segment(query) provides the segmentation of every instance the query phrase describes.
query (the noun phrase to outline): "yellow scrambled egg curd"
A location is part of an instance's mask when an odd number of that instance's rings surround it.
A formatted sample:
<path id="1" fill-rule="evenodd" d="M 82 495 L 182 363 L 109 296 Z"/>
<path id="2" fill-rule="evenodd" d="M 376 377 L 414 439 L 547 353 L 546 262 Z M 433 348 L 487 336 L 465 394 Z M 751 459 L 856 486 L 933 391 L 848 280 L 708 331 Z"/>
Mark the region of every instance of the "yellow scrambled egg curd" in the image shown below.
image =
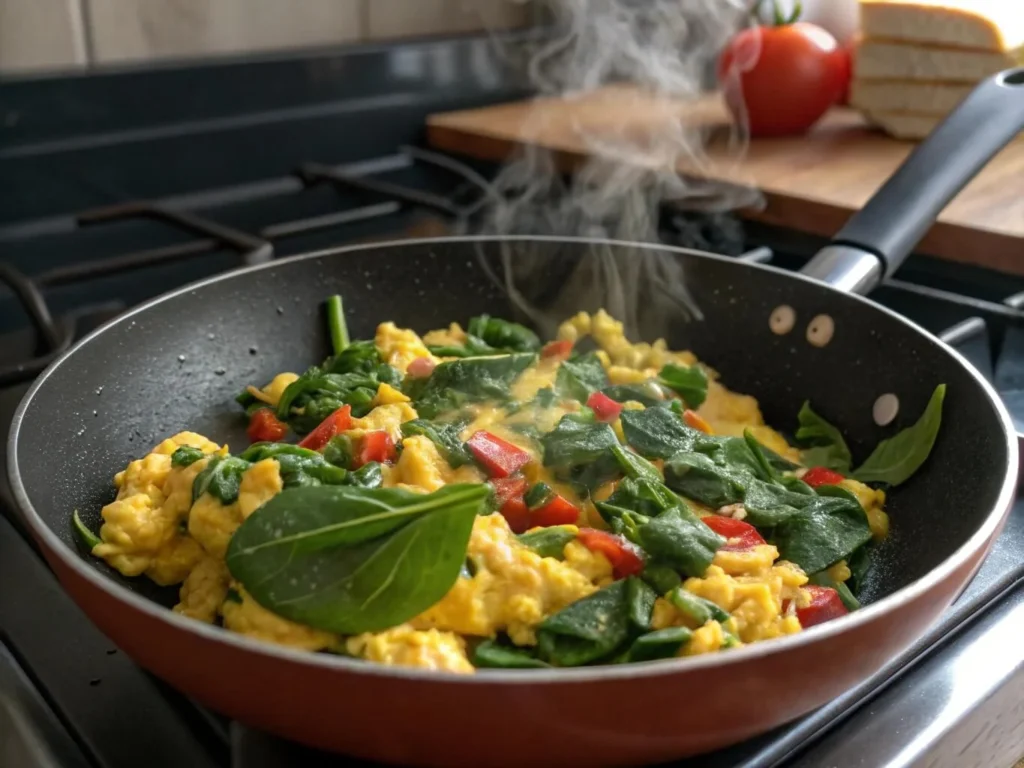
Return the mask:
<path id="1" fill-rule="evenodd" d="M 439 329 L 428 332 L 423 337 L 423 341 L 425 345 L 447 346 L 459 346 L 465 343 L 467 336 L 467 332 L 456 322 L 452 322 L 447 329 Z"/>
<path id="2" fill-rule="evenodd" d="M 749 429 L 758 442 L 787 459 L 796 463 L 800 460 L 799 451 L 790 446 L 783 436 L 766 424 L 757 402 L 755 398 L 730 391 L 713 378 L 709 376 L 706 400 L 696 411 L 712 428 L 714 434 L 735 437 L 742 437 L 745 430 Z"/>
<path id="3" fill-rule="evenodd" d="M 386 431 L 396 445 L 402 440 L 401 423 L 415 419 L 419 416 L 414 408 L 405 401 L 376 406 L 365 417 L 352 419 L 352 427 L 344 433 L 355 439 L 363 436 L 366 432 L 382 430 Z"/>
<path id="4" fill-rule="evenodd" d="M 409 364 L 418 357 L 433 357 L 422 340 L 413 330 L 399 328 L 391 321 L 379 324 L 375 337 L 375 345 L 386 363 L 396 368 L 404 374 Z"/>
<path id="5" fill-rule="evenodd" d="M 615 319 L 602 309 L 592 315 L 582 311 L 565 322 L 558 328 L 558 339 L 576 342 L 590 335 L 607 356 L 607 366 L 638 370 L 649 369 L 650 373 L 646 378 L 653 376 L 667 363 L 694 364 L 696 359 L 690 351 L 676 352 L 668 350 L 665 340 L 660 338 L 651 344 L 644 342 L 632 343 L 626 338 L 623 323 Z M 631 381 L 616 382 L 612 383 L 635 383 Z"/>
<path id="6" fill-rule="evenodd" d="M 807 576 L 796 566 L 785 561 L 775 562 L 779 554 L 773 545 L 761 545 L 744 552 L 718 551 L 713 563 L 702 578 L 691 578 L 684 581 L 683 588 L 714 603 L 731 615 L 724 628 L 713 619 L 702 627 L 695 627 L 691 621 L 666 599 L 658 598 L 651 621 L 655 630 L 671 626 L 688 626 L 695 630 L 692 638 L 681 650 L 683 656 L 718 650 L 727 640 L 727 632 L 744 644 L 799 632 L 801 627 L 797 617 L 783 612 L 783 601 L 802 599 L 801 586 L 807 582 Z"/>
<path id="7" fill-rule="evenodd" d="M 276 407 L 285 390 L 291 384 L 299 378 L 297 374 L 289 372 L 285 372 L 277 375 L 264 387 L 260 389 L 250 385 L 246 389 L 254 398 L 271 406 Z"/>
<path id="8" fill-rule="evenodd" d="M 852 478 L 847 478 L 841 482 L 840 486 L 851 492 L 857 499 L 866 512 L 870 529 L 875 540 L 880 541 L 888 536 L 889 526 L 889 517 L 883 509 L 886 497 L 885 492 L 879 489 L 874 489 Z"/>
<path id="9" fill-rule="evenodd" d="M 395 466 L 385 472 L 384 485 L 388 487 L 399 487 L 418 492 L 433 492 L 448 484 L 461 483 L 483 483 L 485 478 L 482 472 L 473 465 L 465 465 L 453 470 L 433 442 L 425 436 L 410 436 L 403 441 L 403 449 Z"/>
<path id="10" fill-rule="evenodd" d="M 230 578 L 228 570 L 223 560 L 207 554 L 201 558 L 186 578 L 179 591 L 179 603 L 174 606 L 174 611 L 194 619 L 211 624 L 217 617 L 220 609 L 227 595 Z"/>
<path id="11" fill-rule="evenodd" d="M 467 657 L 465 640 L 453 632 L 434 629 L 418 630 L 404 624 L 379 633 L 366 633 L 349 638 L 346 642 L 346 649 L 351 655 L 378 663 L 414 667 L 458 673 L 471 674 L 475 669 Z"/>
<path id="12" fill-rule="evenodd" d="M 277 615 L 262 607 L 237 583 L 232 583 L 235 594 L 223 602 L 221 609 L 224 627 L 232 631 L 267 642 L 303 650 L 314 651 L 335 647 L 339 640 L 337 635 L 290 621 Z"/>
<path id="13" fill-rule="evenodd" d="M 205 493 L 195 501 L 188 516 L 188 532 L 210 555 L 223 559 L 231 537 L 240 524 L 258 508 L 284 489 L 277 460 L 267 458 L 254 464 L 242 474 L 238 498 L 232 504 L 224 504 L 210 493 Z"/>
<path id="14" fill-rule="evenodd" d="M 207 454 L 226 452 L 226 448 L 222 448 L 197 433 L 183 432 L 162 442 L 147 456 L 129 463 L 126 469 L 115 476 L 114 483 L 118 490 L 117 498 L 102 509 L 103 524 L 100 531 L 101 542 L 93 550 L 93 554 L 104 559 L 113 567 L 126 576 L 136 576 L 144 573 L 157 583 L 163 585 L 178 583 L 186 576 L 202 555 L 202 548 L 180 530 L 190 509 L 193 480 L 206 464 L 206 458 L 186 467 L 172 467 L 171 456 L 181 445 L 195 447 Z"/>
<path id="15" fill-rule="evenodd" d="M 470 636 L 489 637 L 504 630 L 516 645 L 531 645 L 536 642 L 534 629 L 541 621 L 573 602 L 591 594 L 611 577 L 611 566 L 603 555 L 579 552 L 577 548 L 567 551 L 565 561 L 542 557 L 517 541 L 500 513 L 476 518 L 467 553 L 477 572 L 470 578 L 460 578 L 442 600 L 410 622 L 417 629 L 437 629 Z"/>

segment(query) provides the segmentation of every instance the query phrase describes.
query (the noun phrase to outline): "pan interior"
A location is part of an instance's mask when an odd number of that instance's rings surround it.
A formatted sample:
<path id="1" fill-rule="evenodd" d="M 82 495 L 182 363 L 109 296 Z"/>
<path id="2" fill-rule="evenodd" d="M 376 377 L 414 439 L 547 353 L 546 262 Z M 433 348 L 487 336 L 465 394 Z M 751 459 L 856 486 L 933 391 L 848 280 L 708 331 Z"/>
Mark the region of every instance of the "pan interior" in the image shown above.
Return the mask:
<path id="1" fill-rule="evenodd" d="M 343 295 L 352 338 L 371 338 L 378 323 L 386 319 L 421 332 L 482 313 L 528 321 L 484 267 L 500 274 L 502 249 L 531 268 L 515 287 L 550 318 L 599 308 L 600 293 L 565 288 L 600 255 L 626 265 L 633 259 L 665 258 L 665 249 L 526 239 L 508 242 L 463 240 L 423 241 L 365 247 L 284 262 L 211 280 L 144 307 L 86 342 L 50 371 L 24 410 L 15 448 L 23 486 L 37 514 L 72 549 L 76 548 L 69 521 L 76 508 L 90 528 L 99 529 L 99 509 L 113 498 L 112 476 L 167 436 L 188 428 L 238 449 L 245 444 L 244 419 L 232 398 L 249 383 L 264 383 L 281 370 L 300 372 L 329 353 L 321 302 L 333 292 Z M 917 418 L 937 383 L 948 384 L 942 429 L 930 460 L 914 478 L 888 495 L 893 534 L 882 547 L 863 596 L 870 602 L 918 579 L 950 555 L 980 527 L 996 502 L 1010 458 L 1000 415 L 974 377 L 940 345 L 908 324 L 866 303 L 768 269 L 691 253 L 675 252 L 679 273 L 700 310 L 701 320 L 678 311 L 639 311 L 632 335 L 650 341 L 663 335 L 672 348 L 693 350 L 731 389 L 756 396 L 768 423 L 790 434 L 804 400 L 845 432 L 856 459 L 863 459 L 876 443 Z M 177 590 L 157 588 L 146 579 L 125 579 L 91 557 L 90 564 L 134 591 L 170 605 Z M 902 407 L 895 424 L 883 429 L 873 423 L 872 404 L 882 393 L 895 393 Z M 792 308 L 796 321 L 789 333 L 774 333 L 768 320 L 780 305 Z M 834 322 L 834 336 L 825 346 L 809 328 L 822 315 Z M 633 293 L 639 307 L 650 307 L 647 285 Z"/>

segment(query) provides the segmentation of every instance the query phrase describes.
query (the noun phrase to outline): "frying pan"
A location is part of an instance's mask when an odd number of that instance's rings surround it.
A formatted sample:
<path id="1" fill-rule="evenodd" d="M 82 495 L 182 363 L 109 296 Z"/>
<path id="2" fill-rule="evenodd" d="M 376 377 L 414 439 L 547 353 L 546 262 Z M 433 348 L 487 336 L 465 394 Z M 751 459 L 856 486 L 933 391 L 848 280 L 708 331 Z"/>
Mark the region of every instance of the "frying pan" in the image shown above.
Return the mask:
<path id="1" fill-rule="evenodd" d="M 182 288 L 123 315 L 83 340 L 41 374 L 19 408 L 10 434 L 9 469 L 14 493 L 33 534 L 64 587 L 97 625 L 137 662 L 199 701 L 245 723 L 318 747 L 385 762 L 446 766 L 553 765 L 605 766 L 669 760 L 718 748 L 769 730 L 838 696 L 909 646 L 967 585 L 1000 529 L 1016 492 L 1018 449 L 1010 419 L 994 391 L 961 356 L 914 324 L 860 296 L 898 266 L 941 209 L 988 160 L 1024 127 L 1024 70 L 1014 70 L 983 83 L 799 276 L 689 250 L 595 240 L 528 238 L 447 238 L 345 248 L 244 269 Z M 703 318 L 650 317 L 634 333 L 665 334 L 672 348 L 690 348 L 736 390 L 757 394 L 769 423 L 790 427 L 804 399 L 844 429 L 856 456 L 918 417 L 937 383 L 948 384 L 942 428 L 930 459 L 915 477 L 889 495 L 893 534 L 884 544 L 865 590 L 865 609 L 799 634 L 718 654 L 642 664 L 558 670 L 484 670 L 470 677 L 367 664 L 341 657 L 284 650 L 178 616 L 166 609 L 175 596 L 143 580 L 126 580 L 76 548 L 69 522 L 75 508 L 94 529 L 114 473 L 169 434 L 185 428 L 243 445 L 242 419 L 231 398 L 246 384 L 323 359 L 330 347 L 318 308 L 328 294 L 344 295 L 353 338 L 372 337 L 377 322 L 387 319 L 422 331 L 483 312 L 515 318 L 517 308 L 487 274 L 502 258 L 542 259 L 550 269 L 542 285 L 518 286 L 562 317 L 592 307 L 586 295 L 561 295 L 556 288 L 599 250 L 622 260 L 672 255 Z M 895 424 L 883 430 L 872 419 L 872 404 L 883 392 L 897 395 L 903 408 Z M 805 329 L 819 315 L 831 317 L 835 330 L 830 344 L 810 344 Z M 789 334 L 774 333 L 768 319 L 783 304 L 794 309 L 797 321 Z"/>

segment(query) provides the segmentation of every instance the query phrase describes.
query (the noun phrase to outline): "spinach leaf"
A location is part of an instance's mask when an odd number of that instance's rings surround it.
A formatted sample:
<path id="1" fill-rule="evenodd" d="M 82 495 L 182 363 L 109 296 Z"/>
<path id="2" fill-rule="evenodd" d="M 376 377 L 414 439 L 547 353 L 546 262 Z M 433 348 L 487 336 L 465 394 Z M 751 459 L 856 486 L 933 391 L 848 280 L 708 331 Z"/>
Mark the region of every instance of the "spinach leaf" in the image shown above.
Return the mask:
<path id="1" fill-rule="evenodd" d="M 254 463 L 271 457 L 278 462 L 281 479 L 285 487 L 316 485 L 335 485 L 345 483 L 349 473 L 343 468 L 330 463 L 324 455 L 318 452 L 288 443 L 255 443 L 240 454 L 238 458 L 244 462 Z"/>
<path id="2" fill-rule="evenodd" d="M 423 419 L 416 419 L 401 423 L 401 431 L 404 438 L 414 435 L 421 435 L 427 437 L 436 446 L 451 468 L 455 469 L 472 462 L 473 458 L 460 438 L 461 425 L 449 423 L 436 423 Z"/>
<path id="3" fill-rule="evenodd" d="M 678 394 L 689 408 L 696 409 L 705 401 L 707 394 L 707 377 L 704 371 L 697 365 L 685 366 L 669 363 L 664 366 L 659 373 L 659 382 L 671 389 Z"/>
<path id="4" fill-rule="evenodd" d="M 680 586 L 667 595 L 668 601 L 687 617 L 701 627 L 712 619 L 722 624 L 730 618 L 728 613 L 715 603 L 697 595 Z"/>
<path id="5" fill-rule="evenodd" d="M 554 391 L 551 387 L 544 387 L 537 391 L 534 401 L 539 408 L 547 408 L 553 405 L 557 398 Z"/>
<path id="6" fill-rule="evenodd" d="M 502 668 L 515 669 L 546 668 L 550 666 L 536 657 L 530 649 L 516 646 L 507 641 L 503 642 L 493 639 L 486 639 L 477 645 L 473 652 L 472 659 L 473 665 L 479 668 Z"/>
<path id="7" fill-rule="evenodd" d="M 204 457 L 204 453 L 200 449 L 190 446 L 185 445 L 178 448 L 173 453 L 171 458 L 172 466 L 177 467 L 187 467 Z"/>
<path id="8" fill-rule="evenodd" d="M 538 482 L 531 486 L 524 494 L 523 499 L 528 509 L 535 510 L 545 506 L 552 501 L 556 495 L 555 491 L 547 484 L 542 482 Z"/>
<path id="9" fill-rule="evenodd" d="M 635 541 L 651 556 L 688 576 L 702 577 L 711 563 L 718 549 L 725 544 L 725 539 L 709 528 L 689 509 L 681 503 L 638 527 Z"/>
<path id="10" fill-rule="evenodd" d="M 456 484 L 425 495 L 397 489 L 368 489 L 344 486 L 299 487 L 287 489 L 270 500 L 243 522 L 231 539 L 225 561 L 231 573 L 261 605 L 283 617 L 321 629 L 346 634 L 378 631 L 405 622 L 440 600 L 460 575 L 475 517 L 484 512 L 491 492 L 486 485 Z"/>
<path id="11" fill-rule="evenodd" d="M 670 627 L 650 632 L 636 639 L 630 648 L 624 660 L 628 663 L 640 662 L 671 658 L 676 656 L 680 650 L 692 637 L 692 631 L 685 627 Z"/>
<path id="12" fill-rule="evenodd" d="M 439 364 L 429 378 L 413 379 L 406 378 L 403 391 L 414 401 L 415 407 L 421 417 L 432 419 L 445 412 L 457 410 L 468 403 L 491 399 L 500 400 L 508 399 L 511 382 L 535 361 L 537 356 L 527 353 L 488 357 L 469 358 L 449 361 Z"/>
<path id="13" fill-rule="evenodd" d="M 576 540 L 577 534 L 573 527 L 565 526 L 550 526 L 518 535 L 519 542 L 528 547 L 542 557 L 551 557 L 560 560 L 564 560 L 564 548 L 571 541 Z"/>
<path id="14" fill-rule="evenodd" d="M 651 589 L 634 577 L 615 582 L 593 594 L 569 605 L 540 624 L 537 631 L 537 654 L 547 662 L 560 667 L 580 666 L 608 657 L 637 634 L 636 620 L 641 617 L 648 599 L 653 607 L 654 598 Z"/>
<path id="15" fill-rule="evenodd" d="M 862 482 L 878 482 L 896 486 L 908 480 L 926 461 L 934 445 L 941 423 L 943 402 L 947 385 L 941 384 L 935 389 L 923 414 L 917 422 L 889 439 L 882 441 L 860 467 L 853 472 L 853 477 Z"/>
<path id="16" fill-rule="evenodd" d="M 334 352 L 336 356 L 347 348 L 350 342 L 347 326 L 345 321 L 343 303 L 340 295 L 335 295 L 327 298 L 326 307 L 328 322 L 328 326 Z"/>
<path id="17" fill-rule="evenodd" d="M 659 481 L 653 481 L 646 478 L 627 477 L 617 485 L 615 491 L 605 501 L 595 502 L 595 506 L 607 523 L 611 524 L 624 513 L 633 513 L 634 519 L 654 517 L 683 502 Z"/>
<path id="18" fill-rule="evenodd" d="M 807 573 L 814 573 L 823 570 L 852 553 L 871 539 L 871 533 L 866 514 L 856 498 L 839 486 L 822 486 L 812 503 L 779 523 L 774 530 L 773 539 L 781 558 L 796 563 Z"/>
<path id="19" fill-rule="evenodd" d="M 531 330 L 523 325 L 497 318 L 484 314 L 470 320 L 467 328 L 468 334 L 477 337 L 487 344 L 496 349 L 513 352 L 534 352 L 540 349 L 541 343 L 537 335 Z"/>
<path id="20" fill-rule="evenodd" d="M 642 579 L 660 595 L 664 595 L 681 584 L 682 579 L 675 569 L 655 559 L 651 559 L 647 563 L 641 575 Z"/>
<path id="21" fill-rule="evenodd" d="M 382 472 L 382 465 L 377 462 L 368 462 L 357 470 L 349 473 L 345 481 L 345 484 L 357 487 L 370 489 L 381 488 L 383 479 Z"/>
<path id="22" fill-rule="evenodd" d="M 631 634 L 639 634 L 647 632 L 651 629 L 651 620 L 657 595 L 650 586 L 640 579 L 633 577 L 629 577 L 625 579 L 627 599 L 627 608 Z"/>
<path id="23" fill-rule="evenodd" d="M 820 572 L 809 577 L 809 583 L 816 585 L 835 589 L 847 610 L 851 612 L 860 609 L 860 603 L 845 582 L 838 582 L 831 578 L 827 572 Z"/>
<path id="24" fill-rule="evenodd" d="M 565 361 L 560 366 L 556 375 L 556 381 L 555 388 L 559 395 L 572 398 L 585 403 L 590 395 L 608 385 L 608 379 L 602 363 L 594 351 Z"/>
<path id="25" fill-rule="evenodd" d="M 736 469 L 716 463 L 713 459 L 703 454 L 682 452 L 676 454 L 666 462 L 664 469 L 666 485 L 677 493 L 715 509 L 728 505 L 743 502 L 747 484 L 752 478 L 745 476 Z"/>
<path id="26" fill-rule="evenodd" d="M 868 543 L 853 552 L 850 556 L 846 558 L 847 565 L 851 572 L 851 576 L 847 582 L 854 593 L 859 594 L 872 563 L 874 548 L 872 543 Z"/>
<path id="27" fill-rule="evenodd" d="M 101 539 L 87 527 L 80 517 L 77 509 L 73 511 L 72 524 L 73 530 L 81 543 L 90 553 L 98 545 L 102 543 Z"/>
<path id="28" fill-rule="evenodd" d="M 821 466 L 844 474 L 849 474 L 852 460 L 851 453 L 840 430 L 812 410 L 809 402 L 804 402 L 798 414 L 799 426 L 795 435 L 797 441 L 809 445 L 801 453 L 802 462 L 809 467 Z"/>
<path id="29" fill-rule="evenodd" d="M 334 374 L 359 373 L 373 375 L 390 383 L 394 383 L 393 378 L 398 372 L 385 364 L 373 340 L 361 340 L 348 343 L 342 350 L 336 351 L 335 355 L 327 359 L 322 367 L 324 372 Z"/>
<path id="30" fill-rule="evenodd" d="M 193 504 L 204 494 L 208 492 L 222 503 L 226 505 L 234 503 L 238 498 L 241 479 L 245 471 L 250 467 L 250 463 L 239 458 L 230 456 L 213 456 L 205 467 L 196 477 L 193 482 L 192 495 Z"/>
<path id="31" fill-rule="evenodd" d="M 658 458 L 667 459 L 680 452 L 693 450 L 697 441 L 707 436 L 685 425 L 678 416 L 669 409 L 657 407 L 649 407 L 643 410 L 625 410 L 619 415 L 626 442 L 642 456 L 649 459 Z"/>
<path id="32" fill-rule="evenodd" d="M 590 490 L 619 474 L 618 462 L 610 449 L 619 444 L 614 431 L 608 424 L 593 421 L 590 417 L 575 414 L 567 414 L 561 418 L 555 428 L 541 439 L 544 465 L 552 468 L 558 477 Z"/>
<path id="33" fill-rule="evenodd" d="M 461 345 L 427 345 L 428 350 L 434 355 L 440 357 L 453 357 L 464 358 L 494 355 L 513 350 L 506 350 L 496 349 L 474 335 L 468 333 L 465 342 Z"/>
<path id="34" fill-rule="evenodd" d="M 628 448 L 617 443 L 610 448 L 623 473 L 628 477 L 636 479 L 645 479 L 659 483 L 663 480 L 661 474 L 654 465 Z"/>
<path id="35" fill-rule="evenodd" d="M 745 429 L 743 439 L 754 461 L 754 475 L 759 479 L 766 482 L 776 482 L 779 478 L 778 474 L 767 458 L 763 448 L 753 435 L 749 429 Z"/>
<path id="36" fill-rule="evenodd" d="M 620 403 L 632 401 L 638 402 L 646 407 L 662 405 L 666 399 L 659 386 L 654 381 L 641 384 L 615 385 L 604 387 L 601 392 L 613 400 Z"/>
<path id="37" fill-rule="evenodd" d="M 323 457 L 329 463 L 346 469 L 352 466 L 355 449 L 352 439 L 349 436 L 342 434 L 332 436 L 322 450 Z"/>

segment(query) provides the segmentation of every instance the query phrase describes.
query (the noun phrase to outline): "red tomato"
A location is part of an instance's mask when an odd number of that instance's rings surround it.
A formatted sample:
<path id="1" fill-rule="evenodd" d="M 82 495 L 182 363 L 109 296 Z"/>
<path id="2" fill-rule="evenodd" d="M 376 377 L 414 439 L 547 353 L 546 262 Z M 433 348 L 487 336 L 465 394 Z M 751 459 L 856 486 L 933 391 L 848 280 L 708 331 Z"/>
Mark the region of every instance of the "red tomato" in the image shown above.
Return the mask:
<path id="1" fill-rule="evenodd" d="M 484 430 L 474 432 L 466 443 L 476 459 L 491 477 L 503 478 L 514 474 L 532 460 L 528 452 Z"/>
<path id="2" fill-rule="evenodd" d="M 726 48 L 719 61 L 719 80 L 727 104 L 737 121 L 748 120 L 751 136 L 766 137 L 804 133 L 842 98 L 850 80 L 850 55 L 828 31 L 811 24 L 799 22 L 775 27 L 757 27 L 740 32 Z"/>
<path id="3" fill-rule="evenodd" d="M 311 432 L 299 443 L 300 447 L 307 448 L 311 450 L 319 450 L 325 446 L 333 436 L 351 428 L 351 406 L 346 404 L 328 416 Z"/>
<path id="4" fill-rule="evenodd" d="M 287 425 L 279 420 L 270 408 L 260 408 L 251 415 L 247 430 L 247 434 L 251 442 L 277 442 L 283 439 L 288 430 Z"/>
<path id="5" fill-rule="evenodd" d="M 517 476 L 506 478 L 496 478 L 491 480 L 490 483 L 494 489 L 495 501 L 499 508 L 507 501 L 517 497 L 522 498 L 527 488 L 528 482 L 524 477 Z"/>
<path id="6" fill-rule="evenodd" d="M 824 467 L 815 467 L 809 469 L 801 478 L 805 483 L 814 488 L 826 485 L 837 485 L 845 479 L 844 475 Z"/>
<path id="7" fill-rule="evenodd" d="M 522 533 L 529 529 L 532 525 L 530 517 L 530 513 L 522 497 L 511 498 L 504 502 L 500 508 L 500 513 L 506 520 L 513 533 Z"/>
<path id="8" fill-rule="evenodd" d="M 569 341 L 551 341 L 542 348 L 541 353 L 541 357 L 567 358 L 572 350 L 573 342 Z"/>
<path id="9" fill-rule="evenodd" d="M 708 434 L 712 434 L 712 429 L 708 422 L 704 419 L 696 412 L 687 408 L 683 414 L 683 420 L 686 425 L 692 428 Z"/>
<path id="10" fill-rule="evenodd" d="M 575 524 L 579 517 L 579 509 L 557 493 L 552 500 L 543 506 L 533 510 L 530 521 L 532 526 L 547 527 L 557 525 Z"/>
<path id="11" fill-rule="evenodd" d="M 406 371 L 409 376 L 413 378 L 426 378 L 430 376 L 436 366 L 436 362 L 432 358 L 426 357 L 418 357 L 409 363 Z"/>
<path id="12" fill-rule="evenodd" d="M 357 468 L 371 462 L 385 463 L 393 461 L 396 455 L 395 445 L 389 434 L 385 430 L 368 431 L 362 439 L 359 453 L 355 460 Z"/>
<path id="13" fill-rule="evenodd" d="M 614 422 L 619 416 L 622 410 L 622 405 L 604 394 L 599 392 L 594 392 L 587 400 L 586 405 L 592 409 L 598 421 L 609 423 Z"/>
<path id="14" fill-rule="evenodd" d="M 702 518 L 703 522 L 714 531 L 728 540 L 721 549 L 727 551 L 743 551 L 766 543 L 755 527 L 743 521 L 718 515 L 709 515 Z"/>
<path id="15" fill-rule="evenodd" d="M 811 601 L 809 605 L 803 608 L 797 608 L 796 614 L 803 628 L 811 627 L 848 614 L 848 612 L 836 590 L 832 588 L 813 585 L 807 585 L 802 588 L 810 593 Z M 788 607 L 789 601 L 785 601 L 784 612 Z"/>
<path id="16" fill-rule="evenodd" d="M 638 574 L 643 570 L 645 563 L 635 546 L 622 537 L 600 530 L 589 528 L 581 528 L 578 533 L 577 540 L 591 551 L 603 554 L 613 566 L 613 577 L 619 579 Z"/>

